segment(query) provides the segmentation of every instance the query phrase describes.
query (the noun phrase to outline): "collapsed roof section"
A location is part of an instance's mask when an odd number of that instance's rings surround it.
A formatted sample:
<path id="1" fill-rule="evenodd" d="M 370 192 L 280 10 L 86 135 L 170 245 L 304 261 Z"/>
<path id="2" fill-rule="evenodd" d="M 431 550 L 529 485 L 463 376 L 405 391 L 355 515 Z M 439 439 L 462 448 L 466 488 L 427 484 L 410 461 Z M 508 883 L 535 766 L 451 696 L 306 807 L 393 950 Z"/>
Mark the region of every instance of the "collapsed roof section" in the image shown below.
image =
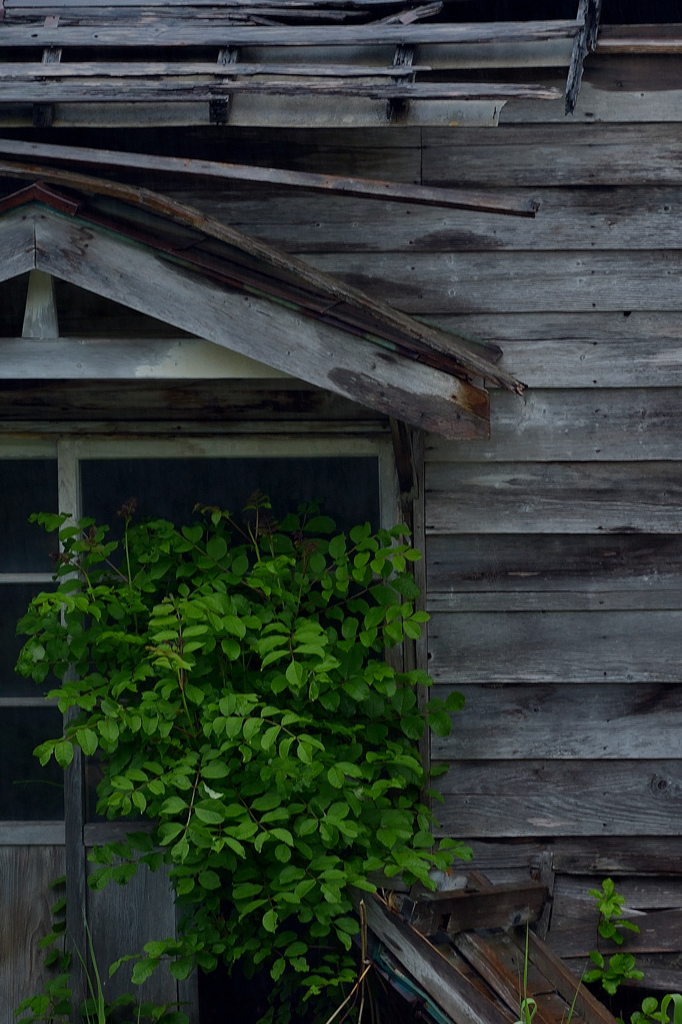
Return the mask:
<path id="1" fill-rule="evenodd" d="M 4 281 L 32 269 L 38 269 L 388 415 L 450 438 L 485 437 L 489 432 L 488 392 L 471 381 L 480 377 L 519 393 L 523 385 L 455 337 L 414 319 L 287 254 L 223 224 L 194 209 L 147 190 L 61 170 L 42 169 L 57 189 L 39 181 L 0 200 L 0 275 Z"/>

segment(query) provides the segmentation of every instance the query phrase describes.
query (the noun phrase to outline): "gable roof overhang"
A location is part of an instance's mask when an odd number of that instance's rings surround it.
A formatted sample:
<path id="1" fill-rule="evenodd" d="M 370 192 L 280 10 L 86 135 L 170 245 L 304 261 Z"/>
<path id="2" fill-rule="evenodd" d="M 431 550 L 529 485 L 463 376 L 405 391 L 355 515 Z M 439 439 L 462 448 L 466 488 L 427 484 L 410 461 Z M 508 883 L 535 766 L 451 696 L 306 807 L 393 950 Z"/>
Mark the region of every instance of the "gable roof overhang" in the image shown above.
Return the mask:
<path id="1" fill-rule="evenodd" d="M 64 171 L 26 168 L 15 171 L 18 177 L 40 170 L 44 179 L 0 200 L 0 281 L 36 268 L 308 382 L 391 416 L 449 438 L 486 437 L 489 433 L 489 401 L 487 391 L 471 382 L 479 376 L 518 392 L 524 386 L 452 336 L 415 320 L 296 259 L 173 200 L 142 189 Z M 48 177 L 69 189 L 58 191 L 43 184 Z"/>

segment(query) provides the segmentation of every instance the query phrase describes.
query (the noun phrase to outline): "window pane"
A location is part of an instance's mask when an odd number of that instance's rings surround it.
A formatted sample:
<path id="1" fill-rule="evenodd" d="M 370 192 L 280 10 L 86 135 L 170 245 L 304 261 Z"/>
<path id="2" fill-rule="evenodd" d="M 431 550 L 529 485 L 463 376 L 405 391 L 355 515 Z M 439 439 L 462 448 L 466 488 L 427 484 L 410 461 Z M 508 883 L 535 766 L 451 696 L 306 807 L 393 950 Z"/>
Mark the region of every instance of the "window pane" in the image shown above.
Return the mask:
<path id="1" fill-rule="evenodd" d="M 0 460 L 0 572 L 51 572 L 54 566 L 48 555 L 57 548 L 56 534 L 48 534 L 39 526 L 28 521 L 32 512 L 56 511 L 58 502 L 57 461 L 45 459 L 23 459 L 19 460 Z"/>
<path id="2" fill-rule="evenodd" d="M 121 522 L 116 513 L 126 499 L 134 496 L 138 501 L 138 517 L 162 516 L 180 525 L 193 521 L 192 507 L 198 502 L 221 507 L 239 515 L 251 494 L 258 489 L 271 495 L 274 515 L 280 518 L 304 501 L 321 500 L 322 511 L 334 518 L 340 529 L 350 529 L 353 525 L 369 520 L 375 528 L 379 525 L 378 460 L 372 457 L 340 457 L 336 458 L 282 458 L 89 460 L 81 463 L 81 473 L 84 514 L 112 527 L 112 536 L 120 536 Z"/>
<path id="3" fill-rule="evenodd" d="M 63 772 L 52 759 L 44 769 L 33 755 L 34 748 L 46 739 L 62 735 L 62 717 L 57 708 L 0 708 L 1 733 L 0 754 L 0 820 L 60 820 L 64 817 L 63 796 Z"/>
<path id="4" fill-rule="evenodd" d="M 30 600 L 41 591 L 52 589 L 51 584 L 5 584 L 0 587 L 0 696 L 5 697 L 15 696 L 30 697 L 38 696 L 59 684 L 54 676 L 50 676 L 42 686 L 35 683 L 31 678 L 27 679 L 17 673 L 15 667 L 20 650 L 28 637 L 16 635 L 17 622 L 27 611 Z"/>

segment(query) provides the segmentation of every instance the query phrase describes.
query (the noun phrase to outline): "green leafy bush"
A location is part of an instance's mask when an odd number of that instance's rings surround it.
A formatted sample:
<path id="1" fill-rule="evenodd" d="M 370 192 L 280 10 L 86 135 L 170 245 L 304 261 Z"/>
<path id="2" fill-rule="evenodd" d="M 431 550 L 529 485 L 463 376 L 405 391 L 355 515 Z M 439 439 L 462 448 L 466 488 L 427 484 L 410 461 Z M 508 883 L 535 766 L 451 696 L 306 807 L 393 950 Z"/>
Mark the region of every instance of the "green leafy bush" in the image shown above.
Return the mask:
<path id="1" fill-rule="evenodd" d="M 612 941 L 618 945 L 622 944 L 624 940 L 622 929 L 626 929 L 638 934 L 640 930 L 637 925 L 627 920 L 620 920 L 625 902 L 625 898 L 615 890 L 615 885 L 612 879 L 608 878 L 603 881 L 601 889 L 592 889 L 588 892 L 596 901 L 600 916 L 598 927 L 599 934 L 603 937 Z"/>
<path id="2" fill-rule="evenodd" d="M 448 869 L 455 855 L 469 860 L 472 851 L 452 839 L 433 840 L 428 784 L 417 747 L 426 722 L 441 736 L 451 729 L 450 713 L 464 706 L 460 693 L 419 706 L 415 688 L 432 683 L 425 671 L 398 672 L 387 664 L 383 651 L 407 638 L 417 639 L 428 615 L 414 609 L 419 593 L 409 567 L 419 556 L 402 525 L 373 534 L 368 523 L 336 536 L 332 520 L 304 507 L 278 525 L 269 517 L 267 498 L 253 496 L 244 527 L 220 509 L 202 508 L 203 522 L 179 530 L 163 519 L 132 526 L 133 503 L 124 505 L 125 533 L 121 565 L 105 528 L 87 519 L 72 527 L 65 516 L 36 516 L 48 530 L 58 530 L 62 546 L 56 591 L 36 596 L 18 629 L 27 639 L 17 669 L 42 684 L 51 670 L 63 682 L 52 693 L 63 712 L 75 709 L 63 736 L 45 742 L 35 751 L 44 765 L 53 755 L 64 768 L 71 762 L 75 743 L 104 764 L 98 809 L 109 817 L 141 815 L 155 822 L 152 835 L 142 832 L 94 851 L 93 888 L 128 881 L 142 862 L 154 871 L 166 863 L 182 913 L 178 939 L 161 937 L 136 956 L 133 981 L 141 983 L 168 957 L 175 977 L 184 979 L 197 965 L 210 972 L 221 957 L 229 965 L 241 959 L 248 975 L 266 964 L 278 985 L 270 1019 L 289 1020 L 292 994 L 329 994 L 355 977 L 350 938 L 357 932 L 351 890 L 374 891 L 370 876 L 379 871 L 434 888 L 429 869 Z"/>
<path id="3" fill-rule="evenodd" d="M 604 958 L 598 951 L 594 950 L 589 953 L 590 959 L 596 964 L 596 968 L 584 974 L 583 980 L 588 983 L 600 981 L 605 991 L 610 995 L 614 995 L 624 980 L 629 979 L 641 979 L 645 976 L 641 970 L 636 969 L 635 957 L 628 953 L 619 953 L 610 957 L 608 967 L 606 966 Z"/>

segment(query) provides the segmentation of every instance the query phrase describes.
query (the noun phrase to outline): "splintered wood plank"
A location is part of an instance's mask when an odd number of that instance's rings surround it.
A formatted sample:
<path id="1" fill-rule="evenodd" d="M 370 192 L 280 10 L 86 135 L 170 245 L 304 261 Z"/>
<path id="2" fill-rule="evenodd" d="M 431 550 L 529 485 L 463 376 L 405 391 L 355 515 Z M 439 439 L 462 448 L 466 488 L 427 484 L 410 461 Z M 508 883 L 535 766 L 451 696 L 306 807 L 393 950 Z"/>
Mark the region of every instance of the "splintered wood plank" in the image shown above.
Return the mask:
<path id="1" fill-rule="evenodd" d="M 380 100 L 387 99 L 454 101 L 504 100 L 511 98 L 524 98 L 536 100 L 558 100 L 562 96 L 558 90 L 531 85 L 483 84 L 410 82 L 393 84 L 389 82 L 366 83 L 354 80 L 334 81 L 326 78 L 292 81 L 276 78 L 270 80 L 234 79 L 228 82 L 187 80 L 173 76 L 153 78 L 111 77 L 49 80 L 47 73 L 44 81 L 33 81 L 0 83 L 0 102 L 10 104 L 29 102 L 69 103 L 182 102 L 223 99 L 230 94 L 273 95 L 296 97 L 334 95 Z"/>
<path id="2" fill-rule="evenodd" d="M 431 609 L 465 611 L 507 609 L 506 597 L 514 610 L 543 609 L 545 598 L 556 607 L 562 597 L 574 600 L 573 610 L 611 607 L 610 601 L 618 601 L 622 608 L 657 607 L 681 607 L 682 583 L 682 539 L 679 535 L 633 534 L 592 535 L 588 534 L 523 534 L 463 534 L 429 536 L 426 546 L 427 572 L 429 584 L 428 602 Z"/>
<path id="3" fill-rule="evenodd" d="M 523 882 L 489 886 L 484 892 L 461 891 L 426 893 L 413 897 L 403 894 L 396 895 L 395 902 L 402 917 L 422 934 L 431 935 L 444 931 L 452 935 L 474 928 L 506 928 L 536 920 L 548 895 L 546 887 L 540 883 L 524 880 Z"/>
<path id="4" fill-rule="evenodd" d="M 438 438 L 427 439 L 425 453 L 426 462 L 518 462 L 666 460 L 680 458 L 679 424 L 682 413 L 682 388 L 658 388 L 538 390 L 527 391 L 522 397 L 497 390 L 491 393 L 491 437 L 483 441 L 449 442 Z"/>
<path id="5" fill-rule="evenodd" d="M 682 527 L 682 483 L 676 462 L 583 463 L 525 463 L 466 464 L 431 463 L 426 466 L 426 533 L 556 533 L 573 534 L 634 532 L 678 534 Z"/>
<path id="6" fill-rule="evenodd" d="M 458 687 L 466 699 L 465 709 L 452 715 L 453 729 L 447 738 L 433 735 L 431 741 L 432 757 L 437 760 L 476 759 L 502 760 L 526 758 L 530 750 L 535 758 L 557 759 L 576 758 L 637 759 L 682 757 L 682 686 L 668 684 L 544 685 L 540 684 L 499 686 L 466 684 Z M 436 686 L 432 695 L 444 699 L 452 687 Z M 682 888 L 677 905 L 682 907 Z"/>
<path id="7" fill-rule="evenodd" d="M 455 1024 L 512 1024 L 513 1017 L 502 1010 L 491 998 L 484 996 L 452 962 L 441 954 L 429 941 L 395 915 L 387 912 L 376 898 L 363 894 L 367 911 L 368 926 L 389 951 L 447 1014 L 451 1016 Z"/>
<path id="8" fill-rule="evenodd" d="M 424 128 L 423 183 L 501 187 L 527 187 L 679 184 L 682 180 L 682 141 L 676 124 L 617 124 L 571 125 L 563 123 L 540 125 L 501 125 L 495 133 L 476 128 L 457 133 L 441 128 Z M 640 158 L 643 151 L 648 155 L 645 161 Z"/>
<path id="9" fill-rule="evenodd" d="M 571 1005 L 575 1005 L 577 1010 L 589 1024 L 616 1024 L 616 1020 L 603 1004 L 592 995 L 578 980 L 550 947 L 531 932 L 527 932 L 529 956 L 532 961 L 555 986 L 560 995 Z M 516 944 L 525 944 L 525 938 L 518 930 L 515 935 Z"/>
<path id="10" fill-rule="evenodd" d="M 678 637 L 682 628 L 682 610 L 670 611 L 618 611 L 479 613 L 433 613 L 429 627 L 429 672 L 437 683 L 457 685 L 461 683 L 626 683 L 682 683 L 682 664 L 677 656 Z"/>
<path id="11" fill-rule="evenodd" d="M 527 994 L 537 999 L 543 996 L 547 996 L 555 992 L 554 987 L 530 960 L 525 964 L 525 950 L 521 951 L 508 933 L 500 933 L 487 934 L 484 940 L 486 948 L 491 951 L 512 975 L 520 993 L 523 986 L 524 970 L 527 974 Z M 480 936 L 472 936 L 478 940 Z"/>
<path id="12" fill-rule="evenodd" d="M 514 42 L 572 38 L 580 28 L 575 21 L 556 21 L 482 23 L 478 24 L 438 24 L 331 26 L 254 26 L 232 25 L 221 28 L 225 35 L 225 44 L 236 46 L 340 46 L 371 44 L 379 46 L 409 44 Z M 193 24 L 182 23 L 121 26 L 114 24 L 83 27 L 0 26 L 0 47 L 42 47 L 51 45 L 69 47 L 133 46 L 137 47 L 160 46 L 217 45 L 216 26 L 196 20 Z"/>
<path id="13" fill-rule="evenodd" d="M 538 1024 L 561 1024 L 562 1012 L 567 1012 L 568 1008 L 565 1003 L 557 1005 L 536 996 L 536 988 L 530 979 L 524 994 L 523 977 L 523 968 L 518 975 L 501 959 L 487 937 L 484 939 L 473 932 L 462 932 L 452 940 L 458 950 L 481 975 L 512 1012 L 517 1013 L 525 994 L 536 999 L 537 1008 L 536 1013 Z M 542 989 L 547 989 L 548 983 L 543 979 L 536 984 Z M 535 978 L 541 977 L 540 972 L 535 969 L 534 974 Z"/>
<path id="14" fill-rule="evenodd" d="M 593 760 L 570 761 L 527 760 L 523 761 L 458 761 L 456 769 L 448 773 L 438 785 L 446 800 L 438 810 L 440 824 L 448 835 L 483 837 L 550 836 L 629 836 L 639 830 L 654 836 L 675 836 L 679 831 L 679 817 L 682 806 L 682 766 L 679 760 L 635 760 L 631 761 Z"/>
<path id="15" fill-rule="evenodd" d="M 124 241 L 93 231 L 91 227 L 51 216 L 35 220 L 40 269 L 235 351 L 405 421 L 437 432 L 477 434 L 488 430 L 488 405 L 486 393 L 439 371 L 410 361 L 265 299 L 228 290 Z"/>
<path id="16" fill-rule="evenodd" d="M 647 250 L 610 252 L 602 251 L 463 253 L 410 253 L 409 258 L 403 253 L 320 254 L 309 257 L 312 264 L 382 298 L 400 309 L 414 314 L 479 313 L 506 310 L 511 313 L 557 311 L 662 310 L 679 311 L 680 300 L 679 279 L 682 272 L 682 250 Z M 500 153 L 499 158 L 503 163 L 507 154 Z M 488 151 L 489 159 L 495 159 L 494 152 Z"/>
<path id="17" fill-rule="evenodd" d="M 678 387 L 682 385 L 682 347 L 679 340 L 682 333 L 682 315 L 679 311 L 659 312 L 626 310 L 609 312 L 506 314 L 497 313 L 430 317 L 443 328 L 461 332 L 502 347 L 503 356 L 500 364 L 532 388 L 605 388 Z"/>
<path id="18" fill-rule="evenodd" d="M 49 884 L 64 874 L 64 846 L 0 846 L 0 917 L 2 924 L 0 935 L 0 989 L 2 996 L 0 1003 L 0 1024 L 14 1024 L 17 1019 L 13 1012 L 23 1000 L 42 991 L 43 986 L 55 973 L 42 967 L 46 951 L 39 949 L 39 941 L 51 931 L 52 920 L 50 908 L 64 893 L 49 888 Z"/>

